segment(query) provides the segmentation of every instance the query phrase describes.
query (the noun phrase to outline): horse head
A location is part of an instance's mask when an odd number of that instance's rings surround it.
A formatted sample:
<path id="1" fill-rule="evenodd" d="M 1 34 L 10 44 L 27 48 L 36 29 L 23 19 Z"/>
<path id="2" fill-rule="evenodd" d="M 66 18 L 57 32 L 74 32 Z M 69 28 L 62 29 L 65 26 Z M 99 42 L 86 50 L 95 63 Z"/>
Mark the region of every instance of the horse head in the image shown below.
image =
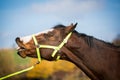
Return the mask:
<path id="1" fill-rule="evenodd" d="M 73 29 L 77 28 L 76 27 L 77 23 L 74 25 L 72 24 L 68 26 L 58 25 L 49 30 L 35 34 L 34 37 L 32 35 L 24 37 L 18 37 L 16 38 L 16 42 L 18 46 L 18 53 L 21 57 L 25 58 L 26 56 L 31 57 L 37 58 L 38 57 L 38 51 L 36 50 L 39 50 L 41 57 L 47 60 L 56 60 L 57 57 L 60 56 L 60 59 L 64 59 L 69 61 L 73 63 L 77 66 L 88 76 L 93 80 L 120 80 L 120 67 L 119 63 L 120 59 L 120 47 L 103 41 L 95 38 L 91 36 L 86 35 L 82 33 L 79 33 Z M 57 49 L 53 49 L 47 47 L 41 48 L 38 47 L 44 45 L 55 46 L 53 47 Z M 55 50 L 57 50 L 55 56 L 52 56 Z M 36 46 L 36 41 L 39 44 L 37 45 Z M 69 34 L 71 35 L 68 39 Z M 62 43 L 62 48 L 61 46 Z M 73 34 L 70 34 L 71 33 Z"/>
<path id="2" fill-rule="evenodd" d="M 74 25 L 72 24 L 68 26 L 58 25 L 54 27 L 51 29 L 41 32 L 40 32 L 36 34 L 34 34 L 37 41 L 39 45 L 45 45 L 58 46 L 63 40 L 70 32 L 74 31 L 75 27 L 76 27 L 77 23 Z M 18 53 L 21 57 L 25 58 L 26 56 L 31 57 L 37 58 L 36 47 L 36 46 L 33 39 L 32 35 L 28 35 L 30 36 L 21 37 L 17 37 L 16 40 L 16 42 L 18 46 L 17 51 L 18 49 Z M 49 60 L 54 60 L 53 56 L 52 58 L 51 55 L 53 51 L 53 49 L 45 48 L 41 48 L 40 51 L 41 54 L 40 54 L 42 58 Z M 57 54 L 61 52 L 59 51 L 58 51 Z M 55 58 L 57 56 L 56 54 Z"/>

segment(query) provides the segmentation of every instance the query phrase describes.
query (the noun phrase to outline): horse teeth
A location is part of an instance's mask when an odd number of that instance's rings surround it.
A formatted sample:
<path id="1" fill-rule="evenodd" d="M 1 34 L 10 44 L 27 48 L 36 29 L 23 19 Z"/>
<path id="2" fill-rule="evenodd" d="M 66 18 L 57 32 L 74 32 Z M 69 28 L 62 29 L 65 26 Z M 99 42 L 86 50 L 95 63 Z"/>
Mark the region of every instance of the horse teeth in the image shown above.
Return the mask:
<path id="1" fill-rule="evenodd" d="M 17 50 L 21 49 L 19 48 L 21 47 L 17 47 Z"/>

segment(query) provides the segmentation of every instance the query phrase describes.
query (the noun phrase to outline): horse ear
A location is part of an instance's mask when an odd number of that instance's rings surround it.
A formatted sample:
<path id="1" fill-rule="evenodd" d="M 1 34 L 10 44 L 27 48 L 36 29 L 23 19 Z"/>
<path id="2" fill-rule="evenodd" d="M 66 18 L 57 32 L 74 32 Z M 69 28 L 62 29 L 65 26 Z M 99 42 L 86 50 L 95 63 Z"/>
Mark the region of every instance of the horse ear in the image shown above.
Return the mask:
<path id="1" fill-rule="evenodd" d="M 67 34 L 75 30 L 77 23 L 73 25 L 73 22 L 72 24 L 66 27 L 66 31 L 65 31 Z"/>

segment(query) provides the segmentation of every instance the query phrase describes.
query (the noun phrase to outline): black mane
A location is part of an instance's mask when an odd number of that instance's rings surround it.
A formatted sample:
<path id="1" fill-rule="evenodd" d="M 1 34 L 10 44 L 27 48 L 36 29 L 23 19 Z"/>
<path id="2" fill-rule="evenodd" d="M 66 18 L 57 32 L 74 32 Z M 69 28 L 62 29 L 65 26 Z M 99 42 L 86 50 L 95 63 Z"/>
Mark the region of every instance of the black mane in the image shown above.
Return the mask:
<path id="1" fill-rule="evenodd" d="M 112 43 L 106 42 L 102 40 L 95 38 L 92 36 L 87 35 L 83 33 L 80 33 L 75 30 L 72 32 L 76 33 L 78 37 L 82 37 L 88 45 L 88 46 L 93 47 L 94 45 L 94 40 L 93 42 L 94 39 L 99 41 L 103 43 L 108 45 L 109 47 L 120 48 L 120 46 L 117 46 Z M 53 27 L 55 29 L 60 28 L 64 28 L 67 27 L 61 24 L 59 24 Z"/>
<path id="2" fill-rule="evenodd" d="M 120 48 L 120 46 L 114 45 L 113 43 L 107 42 L 104 41 L 93 37 L 94 36 L 90 36 L 83 33 L 80 33 L 76 31 L 73 32 L 76 33 L 78 37 L 82 37 L 89 46 L 92 47 L 94 46 L 94 40 L 93 42 L 94 39 L 99 41 L 105 44 L 110 47 L 115 48 Z"/>
<path id="3" fill-rule="evenodd" d="M 63 28 L 67 27 L 61 24 L 59 24 L 55 26 L 54 25 L 53 29 L 59 28 Z"/>

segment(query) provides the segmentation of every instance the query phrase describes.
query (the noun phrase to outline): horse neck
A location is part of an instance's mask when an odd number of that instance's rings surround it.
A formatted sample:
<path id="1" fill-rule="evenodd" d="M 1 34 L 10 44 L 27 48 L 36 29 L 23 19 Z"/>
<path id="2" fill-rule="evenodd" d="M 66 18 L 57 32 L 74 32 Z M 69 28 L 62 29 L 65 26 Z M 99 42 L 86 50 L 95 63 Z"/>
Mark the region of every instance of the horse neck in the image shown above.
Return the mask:
<path id="1" fill-rule="evenodd" d="M 113 62 L 112 65 L 116 65 L 116 63 L 117 59 L 108 60 L 111 58 L 109 57 L 117 57 L 116 53 L 117 53 L 116 49 L 111 47 L 107 44 L 99 40 L 95 39 L 93 39 L 93 44 L 94 45 L 90 46 L 86 43 L 85 39 L 75 35 L 74 33 L 72 37 L 70 40 L 69 40 L 67 45 L 65 46 L 67 47 L 70 52 L 71 50 L 71 54 L 73 54 L 73 56 L 71 56 L 68 54 L 67 56 L 69 61 L 73 62 L 75 64 L 81 69 L 93 80 L 104 80 L 104 77 L 109 75 L 106 75 L 110 73 L 106 71 L 106 68 L 109 68 L 109 64 L 110 66 L 112 61 Z M 110 76 L 107 79 L 111 80 L 109 78 Z M 114 67 L 118 68 L 117 66 Z M 74 55 L 74 59 L 73 57 Z M 106 59 L 107 58 L 109 59 Z M 120 65 L 119 66 L 120 68 Z"/>
<path id="2" fill-rule="evenodd" d="M 99 40 L 95 38 L 88 36 L 83 36 L 85 37 L 77 36 L 75 33 L 74 35 L 73 33 L 72 38 L 69 39 L 71 40 L 69 40 L 67 45 L 66 46 L 68 49 L 81 59 L 83 60 L 86 59 L 84 60 L 88 59 L 86 57 L 90 56 L 89 57 L 89 59 L 92 58 L 94 59 L 94 57 L 100 57 L 101 55 L 105 55 L 103 56 L 108 55 L 119 55 L 117 54 L 113 54 L 116 53 L 120 53 L 120 47 L 117 47 L 109 43 L 107 43 L 101 40 Z M 107 54 L 108 53 L 110 54 Z"/>
<path id="3" fill-rule="evenodd" d="M 67 60 L 73 63 L 77 66 L 82 70 L 83 70 L 84 74 L 85 72 L 87 76 L 88 76 L 93 80 L 99 80 L 88 67 L 88 66 L 85 65 L 82 58 L 83 56 L 83 54 L 81 54 L 80 48 L 83 52 L 84 54 L 86 50 L 86 49 L 90 49 L 89 48 L 85 43 L 84 40 L 80 38 L 77 36 L 75 35 L 77 34 L 73 34 L 73 36 L 71 36 L 71 37 L 66 46 L 65 46 L 68 50 L 69 51 L 65 53 L 67 56 L 66 60 Z M 80 46 L 83 45 L 86 47 L 86 48 Z"/>

